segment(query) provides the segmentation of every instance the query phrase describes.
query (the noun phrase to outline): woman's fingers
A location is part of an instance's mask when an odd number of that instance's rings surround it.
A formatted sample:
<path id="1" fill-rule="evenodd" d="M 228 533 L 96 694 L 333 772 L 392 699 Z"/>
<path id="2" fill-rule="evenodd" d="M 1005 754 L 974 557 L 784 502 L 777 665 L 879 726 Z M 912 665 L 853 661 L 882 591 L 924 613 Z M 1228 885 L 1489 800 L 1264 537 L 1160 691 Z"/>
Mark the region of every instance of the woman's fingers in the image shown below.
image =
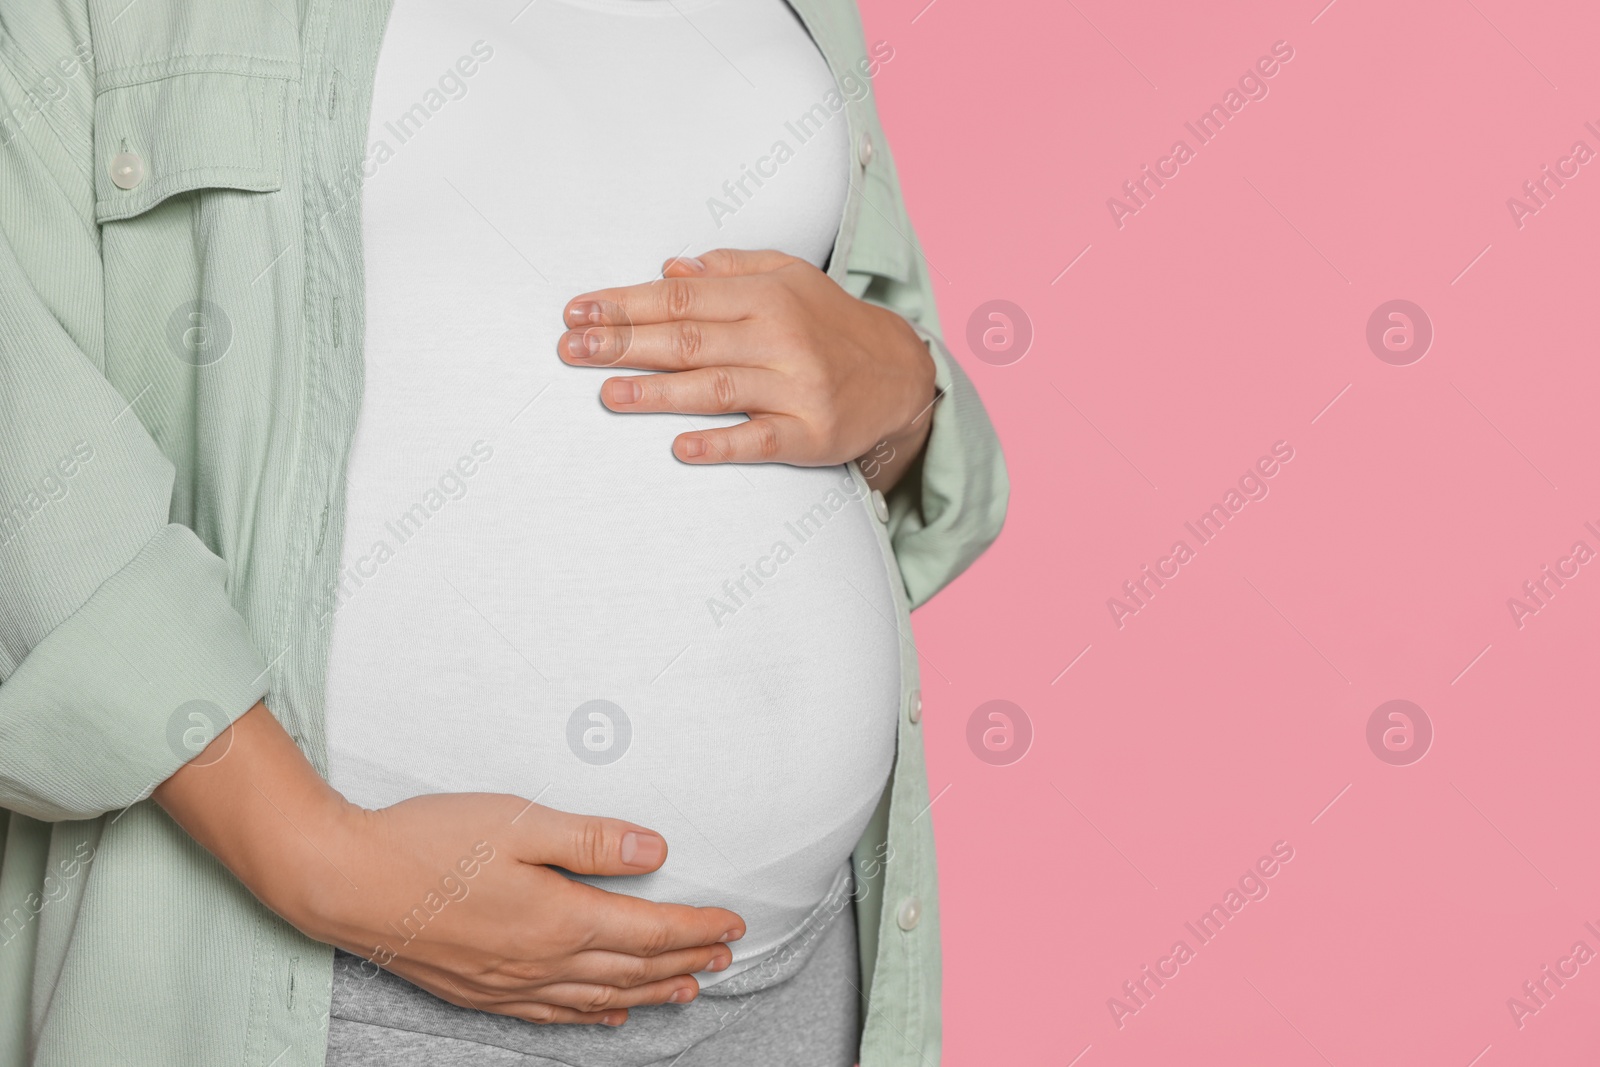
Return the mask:
<path id="1" fill-rule="evenodd" d="M 518 1003 L 495 1005 L 488 1009 L 494 1012 L 537 1024 L 582 1024 L 620 1026 L 628 1019 L 628 1011 L 619 1009 L 607 1012 L 585 1012 L 538 1002 Z"/>
<path id="2" fill-rule="evenodd" d="M 527 863 L 556 865 L 576 873 L 592 875 L 635 875 L 656 870 L 667 857 L 667 845 L 664 838 L 649 829 L 617 819 L 570 813 L 530 803 L 511 821 L 516 833 L 517 858 Z"/>
<path id="3" fill-rule="evenodd" d="M 697 256 L 682 256 L 664 261 L 662 269 L 663 277 L 726 276 L 757 273 L 774 270 L 799 261 L 796 257 L 774 250 L 751 250 L 720 248 L 701 253 Z"/>
<path id="4" fill-rule="evenodd" d="M 775 413 L 787 405 L 793 411 L 794 398 L 784 376 L 775 371 L 747 368 L 711 367 L 674 373 L 620 377 L 607 380 L 601 388 L 601 399 L 610 410 L 625 413 L 658 412 L 705 414 L 751 413 L 748 421 L 727 427 L 706 428 L 683 433 L 674 439 L 672 453 L 683 462 L 700 464 L 785 462 L 805 465 L 810 462 L 810 433 L 801 417 Z"/>
<path id="5" fill-rule="evenodd" d="M 699 985 L 692 977 L 682 975 L 628 988 L 581 981 L 564 981 L 495 993 L 484 990 L 467 990 L 456 981 L 450 982 L 439 996 L 461 1006 L 499 1014 L 511 1014 L 536 1022 L 565 1022 L 604 1023 L 612 1013 L 625 1016 L 628 1009 L 648 1005 L 689 1002 L 699 994 Z"/>
<path id="6" fill-rule="evenodd" d="M 573 1006 L 565 1001 L 545 1000 L 543 990 L 537 994 L 539 999 L 502 1000 L 486 995 L 480 997 L 469 997 L 458 989 L 440 996 L 458 1006 L 512 1017 L 539 1024 L 583 1024 L 616 1026 L 627 1020 L 627 1007 L 617 1006 L 587 1010 Z"/>
<path id="7" fill-rule="evenodd" d="M 599 950 L 590 950 L 575 955 L 567 968 L 575 980 L 630 989 L 703 971 L 722 971 L 731 963 L 731 950 L 720 944 L 714 946 L 672 951 L 649 957 Z"/>
<path id="8" fill-rule="evenodd" d="M 470 984 L 430 967 L 409 968 L 402 976 L 459 1006 L 501 1014 L 511 1014 L 536 1022 L 604 1023 L 607 1015 L 643 1005 L 689 1002 L 699 994 L 699 984 L 691 975 L 673 967 L 654 968 L 666 971 L 666 976 L 622 985 L 582 979 L 586 971 L 643 974 L 631 963 L 616 959 L 603 962 L 590 962 L 572 967 L 575 979 L 542 983 L 501 982 Z M 613 956 L 617 954 L 589 953 L 591 957 Z"/>
<path id="9" fill-rule="evenodd" d="M 751 311 L 762 306 L 764 297 L 770 297 L 771 291 L 763 274 L 752 274 L 730 277 L 671 277 L 637 285 L 600 290 L 575 297 L 563 310 L 563 320 L 570 330 L 593 325 L 642 325 L 690 318 L 705 321 L 734 321 L 747 317 Z"/>
<path id="10" fill-rule="evenodd" d="M 674 438 L 672 449 L 674 455 L 685 462 L 695 464 L 784 462 L 802 466 L 812 464 L 805 444 L 808 439 L 805 424 L 794 416 L 761 414 L 733 426 L 692 431 Z"/>
<path id="11" fill-rule="evenodd" d="M 626 1006 L 603 1007 L 587 1010 L 573 1003 L 546 1000 L 543 991 L 530 983 L 526 988 L 489 988 L 437 967 L 408 960 L 396 960 L 388 969 L 413 984 L 456 1006 L 490 1013 L 507 1015 L 536 1023 L 568 1023 L 618 1025 L 627 1018 Z"/>
<path id="12" fill-rule="evenodd" d="M 786 396 L 786 380 L 778 372 L 746 368 L 714 367 L 668 374 L 636 375 L 609 379 L 602 384 L 600 394 L 603 403 L 611 410 L 624 413 L 659 412 L 686 414 L 721 414 L 767 412 L 780 409 L 796 398 Z"/>
<path id="13" fill-rule="evenodd" d="M 531 1000 L 483 1000 L 473 1004 L 464 1005 L 537 1023 L 570 1023 L 619 1025 L 628 1018 L 628 1008 L 665 1003 L 687 1003 L 698 995 L 698 984 L 692 979 L 677 979 L 627 989 L 586 983 L 562 983 L 540 988 Z"/>
<path id="14" fill-rule="evenodd" d="M 670 323 L 623 326 L 592 326 L 564 333 L 558 341 L 558 353 L 563 361 L 576 366 L 617 367 L 669 371 L 681 371 L 714 366 L 765 366 L 769 363 L 760 334 L 751 324 L 693 320 L 684 320 Z"/>
<path id="15" fill-rule="evenodd" d="M 512 1017 L 539 1024 L 583 1024 L 616 1026 L 627 1020 L 628 1013 L 625 1007 L 613 1007 L 608 1009 L 584 1010 L 562 1003 L 537 999 L 505 1001 L 488 998 L 463 998 L 459 1001 L 449 996 L 443 996 L 459 1006 Z M 545 996 L 541 990 L 539 997 Z"/>
<path id="16" fill-rule="evenodd" d="M 805 261 L 775 250 L 714 249 L 697 257 L 676 257 L 664 262 L 661 279 L 636 285 L 599 290 L 577 296 L 564 308 L 563 319 L 570 328 L 602 324 L 611 325 L 656 323 L 688 318 L 730 322 L 745 317 L 761 303 L 757 296 L 765 281 L 759 276 Z"/>
<path id="17" fill-rule="evenodd" d="M 641 957 L 652 957 L 688 949 L 707 948 L 744 937 L 745 925 L 737 914 L 722 908 L 699 908 L 675 904 L 663 904 L 605 891 L 574 882 L 573 889 L 589 891 L 590 900 L 570 914 L 584 929 L 582 949 L 594 949 Z"/>
<path id="18" fill-rule="evenodd" d="M 539 989 L 536 995 L 539 1001 L 585 1013 L 602 1013 L 635 1007 L 668 1003 L 686 1003 L 699 995 L 699 985 L 693 978 L 681 977 L 629 988 L 577 982 L 552 984 Z"/>
<path id="19" fill-rule="evenodd" d="M 694 948 L 706 948 L 744 936 L 745 925 L 738 915 L 726 909 L 658 903 L 602 890 L 548 869 L 548 864 L 581 874 L 616 875 L 638 874 L 658 868 L 666 857 L 666 841 L 651 830 L 620 820 L 569 813 L 532 804 L 515 821 L 518 833 L 516 858 L 524 862 L 530 890 L 540 897 L 545 911 L 525 937 L 537 932 L 543 943 L 519 943 L 512 958 L 536 959 L 549 952 L 552 937 L 567 953 L 597 948 L 641 957 Z M 513 920 L 507 932 L 519 935 Z"/>

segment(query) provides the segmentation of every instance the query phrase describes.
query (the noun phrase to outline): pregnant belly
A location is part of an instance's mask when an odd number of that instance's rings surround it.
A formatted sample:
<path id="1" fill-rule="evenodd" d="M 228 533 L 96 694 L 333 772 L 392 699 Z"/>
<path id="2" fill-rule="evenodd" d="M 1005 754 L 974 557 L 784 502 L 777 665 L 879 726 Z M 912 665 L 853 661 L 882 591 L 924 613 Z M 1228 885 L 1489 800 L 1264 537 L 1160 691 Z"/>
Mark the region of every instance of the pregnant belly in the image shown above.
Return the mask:
<path id="1" fill-rule="evenodd" d="M 688 467 L 670 456 L 670 438 L 692 425 L 680 415 L 613 415 L 594 399 L 600 376 L 578 370 L 558 375 L 543 391 L 507 389 L 492 403 L 410 424 L 385 425 L 385 411 L 416 410 L 404 402 L 365 410 L 350 465 L 350 501 L 329 670 L 328 715 L 333 784 L 369 808 L 431 791 L 511 792 L 559 809 L 631 819 L 664 834 L 671 852 L 662 870 L 642 878 L 592 880 L 608 888 L 664 901 L 729 906 L 750 927 L 728 976 L 780 946 L 828 892 L 878 800 L 893 761 L 901 637 L 875 516 L 846 469 L 763 466 Z M 695 417 L 692 426 L 737 421 Z"/>

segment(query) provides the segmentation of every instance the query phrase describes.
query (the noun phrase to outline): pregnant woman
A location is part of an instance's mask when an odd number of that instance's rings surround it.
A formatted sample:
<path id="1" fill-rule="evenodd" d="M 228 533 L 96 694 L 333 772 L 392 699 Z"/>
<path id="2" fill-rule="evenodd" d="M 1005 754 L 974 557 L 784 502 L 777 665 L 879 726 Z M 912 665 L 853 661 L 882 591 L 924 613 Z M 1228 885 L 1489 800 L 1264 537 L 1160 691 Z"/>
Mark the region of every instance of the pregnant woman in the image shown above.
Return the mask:
<path id="1" fill-rule="evenodd" d="M 931 1065 L 939 1058 L 937 912 L 917 662 L 907 615 L 976 558 L 997 533 L 1007 500 L 1003 466 L 982 406 L 944 348 L 869 91 L 892 46 L 865 47 L 853 7 L 840 0 L 431 0 L 280 6 L 250 0 L 17 9 L 3 1 L 6 105 L 33 104 L 0 159 L 0 358 L 10 427 L 0 458 L 0 678 L 0 1063 L 552 1067 Z"/>

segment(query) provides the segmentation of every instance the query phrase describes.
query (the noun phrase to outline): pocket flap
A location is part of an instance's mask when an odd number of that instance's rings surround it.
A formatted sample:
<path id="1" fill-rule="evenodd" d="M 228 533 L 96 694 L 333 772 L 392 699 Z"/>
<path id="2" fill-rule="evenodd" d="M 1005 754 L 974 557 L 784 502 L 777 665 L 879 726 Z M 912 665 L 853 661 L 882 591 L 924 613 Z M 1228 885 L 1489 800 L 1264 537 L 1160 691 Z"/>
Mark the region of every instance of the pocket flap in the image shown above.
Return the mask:
<path id="1" fill-rule="evenodd" d="M 203 70 L 104 89 L 95 100 L 96 220 L 101 223 L 132 217 L 177 194 L 207 187 L 263 192 L 279 190 L 283 184 L 285 108 L 289 79 Z"/>
<path id="2" fill-rule="evenodd" d="M 918 254 L 907 215 L 890 181 L 873 166 L 868 166 L 857 184 L 861 201 L 857 211 L 856 224 L 848 261 L 848 271 L 880 275 L 902 283 L 910 282 L 915 279 L 914 263 Z"/>

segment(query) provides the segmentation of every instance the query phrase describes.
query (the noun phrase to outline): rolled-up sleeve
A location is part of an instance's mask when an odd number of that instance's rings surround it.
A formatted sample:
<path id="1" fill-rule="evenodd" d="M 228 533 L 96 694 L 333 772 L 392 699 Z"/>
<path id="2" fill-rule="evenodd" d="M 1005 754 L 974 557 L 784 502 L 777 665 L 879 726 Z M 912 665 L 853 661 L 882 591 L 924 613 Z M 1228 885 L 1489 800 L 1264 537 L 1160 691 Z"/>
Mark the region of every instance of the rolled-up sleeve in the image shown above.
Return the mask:
<path id="1" fill-rule="evenodd" d="M 227 567 L 188 527 L 169 523 L 175 469 L 139 420 L 139 396 L 123 397 L 102 373 L 103 302 L 98 233 L 93 220 L 92 73 L 81 66 L 68 75 L 55 61 L 76 55 L 84 21 L 65 5 L 33 8 L 7 27 L 7 48 L 0 51 L 0 108 L 12 119 L 0 129 L 0 655 L 0 806 L 43 820 L 86 818 L 141 800 L 195 752 L 183 732 L 203 720 L 211 733 L 246 712 L 266 691 L 266 667 L 228 593 Z"/>

